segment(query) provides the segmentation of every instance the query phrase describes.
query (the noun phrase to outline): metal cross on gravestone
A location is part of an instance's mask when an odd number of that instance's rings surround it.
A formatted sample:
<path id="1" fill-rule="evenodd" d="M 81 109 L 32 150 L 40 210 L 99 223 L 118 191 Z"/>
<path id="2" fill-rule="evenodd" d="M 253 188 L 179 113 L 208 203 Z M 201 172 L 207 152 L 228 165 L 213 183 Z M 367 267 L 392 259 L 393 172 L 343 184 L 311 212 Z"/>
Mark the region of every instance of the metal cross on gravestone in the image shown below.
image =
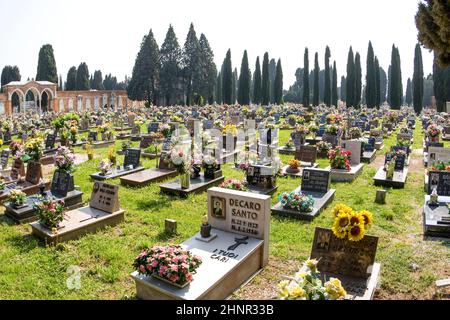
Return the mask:
<path id="1" fill-rule="evenodd" d="M 248 244 L 247 240 L 250 238 L 247 235 L 246 237 L 240 238 L 235 238 L 236 243 L 228 248 L 227 250 L 229 251 L 233 251 L 237 249 L 240 245 Z"/>

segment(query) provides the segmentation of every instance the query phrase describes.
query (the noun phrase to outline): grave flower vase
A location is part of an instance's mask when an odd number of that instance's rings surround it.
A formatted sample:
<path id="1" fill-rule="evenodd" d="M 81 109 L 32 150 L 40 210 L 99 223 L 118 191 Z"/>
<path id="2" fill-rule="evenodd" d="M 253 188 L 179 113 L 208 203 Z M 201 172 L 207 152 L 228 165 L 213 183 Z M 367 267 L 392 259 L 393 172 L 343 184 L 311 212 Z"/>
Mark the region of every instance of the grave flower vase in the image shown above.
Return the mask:
<path id="1" fill-rule="evenodd" d="M 184 189 L 189 189 L 190 187 L 190 173 L 188 172 L 186 173 L 182 173 L 180 177 L 181 188 Z"/>
<path id="2" fill-rule="evenodd" d="M 175 283 L 165 278 L 160 276 L 156 273 L 154 273 L 153 272 L 152 277 L 166 283 L 175 287 L 181 289 L 185 287 L 191 283 L 193 281 L 186 281 L 185 283 L 181 284 Z"/>

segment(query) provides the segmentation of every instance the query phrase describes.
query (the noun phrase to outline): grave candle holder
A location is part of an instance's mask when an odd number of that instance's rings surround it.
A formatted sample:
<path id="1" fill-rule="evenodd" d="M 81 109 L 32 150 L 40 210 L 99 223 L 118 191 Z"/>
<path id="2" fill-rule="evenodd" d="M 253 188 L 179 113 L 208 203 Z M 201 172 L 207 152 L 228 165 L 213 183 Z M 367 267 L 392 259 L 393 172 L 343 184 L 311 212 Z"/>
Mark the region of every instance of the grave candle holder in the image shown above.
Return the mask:
<path id="1" fill-rule="evenodd" d="M 211 231 L 212 227 L 211 224 L 209 224 L 207 215 L 203 217 L 203 222 L 201 226 L 201 231 L 200 233 L 202 238 L 207 238 L 211 237 Z"/>
<path id="2" fill-rule="evenodd" d="M 43 180 L 41 179 L 39 186 L 40 194 L 42 197 L 46 197 L 47 195 L 46 191 L 45 190 L 46 186 Z"/>

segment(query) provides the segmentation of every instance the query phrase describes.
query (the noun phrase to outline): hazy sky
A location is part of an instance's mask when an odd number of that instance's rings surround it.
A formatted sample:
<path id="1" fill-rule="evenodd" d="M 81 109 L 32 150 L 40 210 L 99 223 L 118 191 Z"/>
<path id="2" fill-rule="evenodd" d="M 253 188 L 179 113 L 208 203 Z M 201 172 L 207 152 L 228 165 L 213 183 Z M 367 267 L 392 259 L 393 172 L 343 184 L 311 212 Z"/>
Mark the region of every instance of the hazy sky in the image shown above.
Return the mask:
<path id="1" fill-rule="evenodd" d="M 414 21 L 418 0 L 379 0 L 375 1 L 359 0 L 261 0 L 257 1 L 241 0 L 216 1 L 210 0 L 168 0 L 164 1 L 140 0 L 0 0 L 0 69 L 5 65 L 19 65 L 23 80 L 35 77 L 39 50 L 42 44 L 51 43 L 54 47 L 58 71 L 65 81 L 68 68 L 83 61 L 87 63 L 91 73 L 98 69 L 117 76 L 119 81 L 131 74 L 135 59 L 143 36 L 152 28 L 158 44 L 162 45 L 169 24 L 173 24 L 180 46 L 184 44 L 190 23 L 193 22 L 198 36 L 204 32 L 215 54 L 216 64 L 220 67 L 228 48 L 231 48 L 233 67 L 240 68 L 243 51 L 247 49 L 253 73 L 256 58 L 268 50 L 270 58 L 281 58 L 284 76 L 284 86 L 286 90 L 295 80 L 295 69 L 303 66 L 303 53 L 306 45 L 310 50 L 310 69 L 314 62 L 314 53 L 319 51 L 319 64 L 323 69 L 325 45 L 331 46 L 331 62 L 336 59 L 339 79 L 345 73 L 348 50 L 350 45 L 361 54 L 364 75 L 368 41 L 372 40 L 375 53 L 386 72 L 390 62 L 391 49 L 393 42 L 399 47 L 402 65 L 403 85 L 413 72 L 414 47 L 417 40 L 417 32 Z M 424 70 L 426 75 L 432 71 L 432 54 L 423 48 Z"/>

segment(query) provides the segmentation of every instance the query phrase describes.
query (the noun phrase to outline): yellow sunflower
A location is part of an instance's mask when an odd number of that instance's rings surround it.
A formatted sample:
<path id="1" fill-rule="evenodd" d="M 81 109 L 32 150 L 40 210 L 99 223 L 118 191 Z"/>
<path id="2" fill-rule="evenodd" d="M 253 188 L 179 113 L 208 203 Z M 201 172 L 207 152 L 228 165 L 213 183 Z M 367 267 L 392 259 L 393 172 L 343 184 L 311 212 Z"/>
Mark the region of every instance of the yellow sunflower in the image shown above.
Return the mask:
<path id="1" fill-rule="evenodd" d="M 360 213 L 352 211 L 349 215 L 349 219 L 351 227 L 352 226 L 359 225 L 364 226 L 364 219 L 362 215 Z"/>
<path id="2" fill-rule="evenodd" d="M 348 214 L 344 214 L 340 213 L 336 218 L 332 227 L 332 230 L 335 236 L 340 239 L 344 239 L 346 237 L 348 228 L 350 224 L 350 220 Z"/>
<path id="3" fill-rule="evenodd" d="M 334 217 L 337 217 L 339 213 L 348 213 L 352 211 L 352 209 L 346 205 L 341 203 L 341 204 L 336 205 L 332 212 L 333 212 Z"/>
<path id="4" fill-rule="evenodd" d="M 371 226 L 373 222 L 373 217 L 372 213 L 366 210 L 364 210 L 358 213 L 363 217 L 364 221 L 365 228 L 366 230 L 371 227 Z"/>
<path id="5" fill-rule="evenodd" d="M 364 226 L 362 224 L 360 225 L 355 225 L 351 227 L 348 233 L 348 239 L 351 241 L 357 242 L 361 240 L 364 236 L 365 232 Z"/>

